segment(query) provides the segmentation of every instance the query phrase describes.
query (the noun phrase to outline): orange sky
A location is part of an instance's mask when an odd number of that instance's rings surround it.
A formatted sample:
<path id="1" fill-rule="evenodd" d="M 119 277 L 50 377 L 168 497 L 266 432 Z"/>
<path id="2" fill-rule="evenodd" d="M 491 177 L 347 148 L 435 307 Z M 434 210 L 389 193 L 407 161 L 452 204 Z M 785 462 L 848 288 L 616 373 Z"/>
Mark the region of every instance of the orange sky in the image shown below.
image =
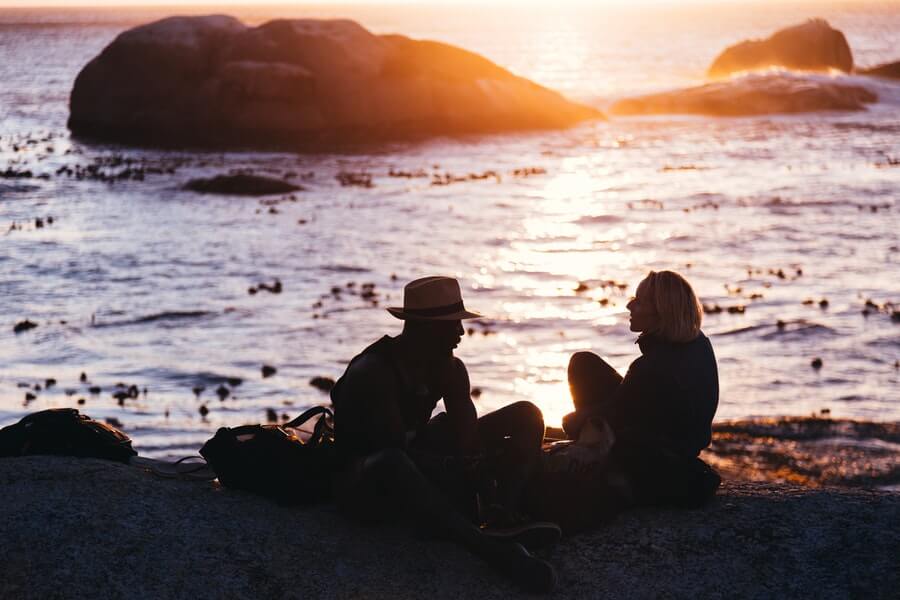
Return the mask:
<path id="1" fill-rule="evenodd" d="M 64 6 L 68 7 L 91 6 L 147 6 L 176 5 L 184 7 L 191 6 L 213 6 L 254 5 L 267 6 L 286 5 L 293 6 L 326 5 L 391 4 L 422 4 L 423 0 L 305 0 L 292 2 L 283 0 L 264 0 L 257 2 L 250 0 L 182 0 L 0 0 L 0 7 L 23 6 Z M 783 0 L 553 0 L 552 5 L 576 5 L 583 4 L 592 5 L 605 4 L 614 5 L 655 4 L 682 4 L 687 3 L 700 4 L 775 3 Z M 543 0 L 434 0 L 430 2 L 425 3 L 446 5 L 461 4 L 514 4 L 519 5 L 528 4 L 549 5 Z M 792 3 L 820 3 L 820 0 L 788 0 Z M 867 0 L 843 0 L 843 2 L 865 1 Z"/>

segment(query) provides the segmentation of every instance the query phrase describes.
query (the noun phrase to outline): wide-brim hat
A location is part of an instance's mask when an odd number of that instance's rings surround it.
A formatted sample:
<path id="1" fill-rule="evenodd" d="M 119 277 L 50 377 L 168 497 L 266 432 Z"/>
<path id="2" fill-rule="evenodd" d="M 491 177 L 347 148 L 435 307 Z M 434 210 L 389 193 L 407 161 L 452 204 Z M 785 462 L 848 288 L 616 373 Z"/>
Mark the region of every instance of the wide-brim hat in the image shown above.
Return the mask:
<path id="1" fill-rule="evenodd" d="M 396 318 L 404 320 L 458 320 L 480 318 L 480 314 L 466 310 L 464 306 L 458 281 L 454 278 L 442 276 L 429 276 L 412 281 L 404 287 L 403 307 L 388 307 L 387 311 Z"/>

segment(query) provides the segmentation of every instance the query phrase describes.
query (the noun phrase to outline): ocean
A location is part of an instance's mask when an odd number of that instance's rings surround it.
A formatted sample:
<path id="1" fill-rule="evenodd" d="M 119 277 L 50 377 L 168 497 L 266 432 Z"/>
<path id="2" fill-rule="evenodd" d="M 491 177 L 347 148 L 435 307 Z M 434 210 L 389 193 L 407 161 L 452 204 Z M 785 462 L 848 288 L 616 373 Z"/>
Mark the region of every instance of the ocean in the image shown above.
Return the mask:
<path id="1" fill-rule="evenodd" d="M 308 382 L 317 375 L 337 379 L 351 357 L 370 342 L 401 327 L 383 308 L 402 303 L 403 282 L 432 273 L 459 277 L 467 306 L 482 313 L 456 351 L 468 367 L 481 413 L 524 398 L 538 403 L 550 425 L 571 409 L 565 371 L 570 354 L 590 348 L 623 372 L 638 354 L 624 305 L 647 270 L 674 269 L 687 276 L 706 305 L 723 308 L 705 315 L 703 327 L 717 352 L 722 389 L 717 421 L 762 416 L 822 414 L 873 421 L 900 421 L 900 324 L 891 315 L 900 305 L 900 83 L 848 75 L 831 76 L 877 92 L 880 101 L 862 112 L 728 118 L 672 116 L 613 118 L 564 130 L 392 143 L 349 154 L 167 151 L 147 150 L 72 140 L 66 128 L 69 94 L 78 71 L 123 30 L 171 14 L 209 14 L 211 8 L 0 9 L 0 170 L 31 170 L 30 179 L 0 178 L 0 427 L 42 408 L 70 406 L 122 425 L 142 454 L 159 457 L 194 453 L 218 427 L 278 419 L 329 399 Z M 701 84 L 708 64 L 728 45 L 818 16 L 845 33 L 860 67 L 900 59 L 900 3 L 623 6 L 588 8 L 405 6 L 230 7 L 220 10 L 254 24 L 276 17 L 352 18 L 375 33 L 398 33 L 457 44 L 571 98 L 604 109 L 617 98 Z M 197 194 L 181 189 L 187 180 L 241 169 L 277 176 L 294 173 L 306 190 L 265 200 Z M 144 179 L 103 180 L 98 174 L 120 172 L 130 164 L 144 168 Z M 371 187 L 340 184 L 341 172 L 371 177 Z M 247 290 L 278 279 L 282 293 Z M 133 385 L 140 393 L 119 401 L 112 394 Z M 16 334 L 12 327 L 26 318 L 39 326 Z M 433 186 L 434 174 L 465 179 Z M 277 368 L 275 375 L 262 377 L 263 364 Z M 425 177 L 397 177 L 399 170 Z M 469 177 L 491 171 L 498 177 Z"/>

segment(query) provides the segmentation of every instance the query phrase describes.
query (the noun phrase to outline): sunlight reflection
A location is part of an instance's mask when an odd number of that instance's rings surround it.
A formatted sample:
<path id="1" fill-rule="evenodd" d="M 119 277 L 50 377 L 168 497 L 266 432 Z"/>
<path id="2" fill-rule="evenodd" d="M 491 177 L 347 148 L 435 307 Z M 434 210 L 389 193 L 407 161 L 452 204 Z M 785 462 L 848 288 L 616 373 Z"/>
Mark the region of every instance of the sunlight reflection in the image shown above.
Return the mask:
<path id="1" fill-rule="evenodd" d="M 576 349 L 570 344 L 556 344 L 543 348 L 524 348 L 523 364 L 517 369 L 524 373 L 514 380 L 514 391 L 516 396 L 532 401 L 541 409 L 544 415 L 545 424 L 558 426 L 563 416 L 572 410 L 572 403 L 566 379 L 566 369 L 570 354 Z"/>
<path id="2" fill-rule="evenodd" d="M 535 403 L 542 412 L 546 426 L 559 427 L 564 416 L 573 410 L 572 402 L 567 381 L 560 381 L 549 383 L 535 382 L 524 379 L 516 379 L 515 388 L 516 395 L 526 398 Z"/>

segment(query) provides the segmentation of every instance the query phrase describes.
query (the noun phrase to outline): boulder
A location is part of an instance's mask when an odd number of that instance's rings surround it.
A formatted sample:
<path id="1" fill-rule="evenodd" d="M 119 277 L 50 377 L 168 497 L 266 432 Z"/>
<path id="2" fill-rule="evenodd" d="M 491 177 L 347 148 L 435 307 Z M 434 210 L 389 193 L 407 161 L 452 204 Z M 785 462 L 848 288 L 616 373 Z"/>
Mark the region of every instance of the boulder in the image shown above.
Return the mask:
<path id="1" fill-rule="evenodd" d="M 252 28 L 227 15 L 196 17 L 171 17 L 123 32 L 78 74 L 71 94 L 69 128 L 79 136 L 140 145 L 313 149 L 339 144 L 446 135 L 564 127 L 603 116 L 598 110 L 568 101 L 559 94 L 513 74 L 479 55 L 439 42 L 414 40 L 400 35 L 375 35 L 350 20 L 278 19 Z"/>
<path id="2" fill-rule="evenodd" d="M 347 521 L 329 505 L 287 508 L 245 492 L 223 489 L 212 483 L 158 478 L 132 466 L 95 459 L 33 456 L 0 459 L 0 536 L 4 552 L 0 572 L 0 597 L 17 599 L 102 597 L 107 598 L 392 598 L 423 597 L 438 599 L 477 598 L 534 598 L 522 593 L 459 546 L 417 536 L 397 526 L 362 526 Z M 699 510 L 643 509 L 626 512 L 596 531 L 565 539 L 544 555 L 558 570 L 557 598 L 895 598 L 900 581 L 897 559 L 900 554 L 900 493 L 806 488 L 782 484 L 726 482 L 711 505 Z"/>
<path id="3" fill-rule="evenodd" d="M 187 182 L 184 187 L 188 190 L 203 193 L 213 193 L 226 195 L 259 196 L 289 193 L 303 189 L 301 187 L 282 180 L 262 176 L 247 174 L 233 174 L 229 175 L 221 175 L 210 178 L 203 178 L 193 179 Z"/>
<path id="4" fill-rule="evenodd" d="M 706 73 L 711 77 L 724 77 L 735 72 L 765 69 L 772 67 L 781 67 L 792 70 L 813 71 L 828 71 L 834 69 L 849 73 L 853 68 L 853 60 L 852 53 L 844 35 L 841 31 L 832 28 L 827 21 L 820 19 L 812 19 L 804 23 L 780 30 L 765 40 L 748 40 L 727 48 L 713 62 Z"/>
<path id="5" fill-rule="evenodd" d="M 822 111 L 854 111 L 865 110 L 865 104 L 877 102 L 877 95 L 861 86 L 840 84 L 825 78 L 808 78 L 785 74 L 752 74 L 747 76 L 684 89 L 620 100 L 612 105 L 608 112 L 616 115 L 689 114 L 716 116 L 745 116 Z"/>
<path id="6" fill-rule="evenodd" d="M 900 79 L 900 61 L 895 61 L 897 62 L 886 63 L 869 68 L 856 70 L 858 74 L 894 79 Z"/>

